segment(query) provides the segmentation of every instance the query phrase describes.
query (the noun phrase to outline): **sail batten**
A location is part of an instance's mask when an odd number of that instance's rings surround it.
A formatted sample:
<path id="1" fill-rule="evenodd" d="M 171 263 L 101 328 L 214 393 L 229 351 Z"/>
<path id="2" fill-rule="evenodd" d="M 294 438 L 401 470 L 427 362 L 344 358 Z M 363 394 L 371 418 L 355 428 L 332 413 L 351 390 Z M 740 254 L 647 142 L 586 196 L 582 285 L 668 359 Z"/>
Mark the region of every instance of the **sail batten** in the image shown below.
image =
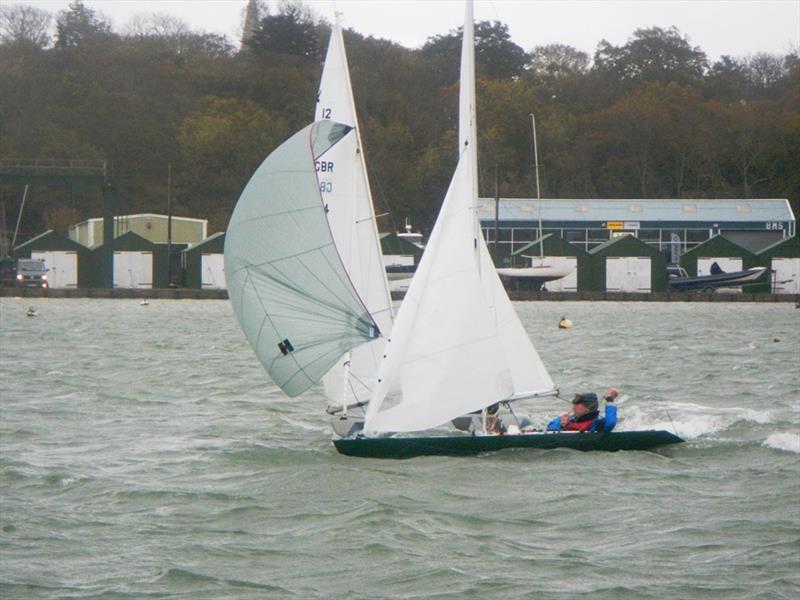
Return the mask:
<path id="1" fill-rule="evenodd" d="M 281 145 L 258 168 L 245 188 L 234 211 L 226 234 L 225 263 L 229 294 L 234 311 L 251 346 L 272 379 L 290 396 L 296 396 L 318 382 L 343 354 L 380 336 L 380 330 L 353 285 L 336 247 L 328 224 L 315 166 L 320 154 L 347 140 L 352 127 L 332 121 L 322 121 L 308 126 Z"/>

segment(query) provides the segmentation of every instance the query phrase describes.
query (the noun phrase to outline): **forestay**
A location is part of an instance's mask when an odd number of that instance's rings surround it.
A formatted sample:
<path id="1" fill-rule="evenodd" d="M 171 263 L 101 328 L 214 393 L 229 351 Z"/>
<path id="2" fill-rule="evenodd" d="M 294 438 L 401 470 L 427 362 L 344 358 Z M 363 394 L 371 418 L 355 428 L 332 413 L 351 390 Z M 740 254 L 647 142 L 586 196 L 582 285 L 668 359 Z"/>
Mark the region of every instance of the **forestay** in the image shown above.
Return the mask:
<path id="1" fill-rule="evenodd" d="M 380 335 L 380 330 L 357 294 L 338 253 L 326 217 L 315 166 L 333 148 L 351 135 L 352 127 L 332 121 L 321 121 L 308 126 L 281 145 L 257 169 L 242 193 L 227 229 L 224 255 L 229 296 L 240 324 L 259 359 L 273 380 L 290 396 L 298 395 L 320 380 L 344 353 Z"/>
<path id="2" fill-rule="evenodd" d="M 392 324 L 392 310 L 362 147 L 341 28 L 337 21 L 332 27 L 318 95 L 315 120 L 332 120 L 354 127 L 355 131 L 335 145 L 316 166 L 331 232 L 343 263 L 357 292 L 384 335 L 388 335 Z M 381 337 L 354 350 L 351 356 L 344 356 L 323 379 L 326 395 L 334 404 L 341 405 L 368 399 L 373 389 L 385 339 Z M 349 377 L 343 382 L 343 362 L 349 360 Z"/>
<path id="3" fill-rule="evenodd" d="M 369 405 L 365 426 L 367 432 L 392 432 L 419 431 L 442 425 L 455 417 L 484 408 L 498 401 L 554 393 L 553 383 L 517 316 L 502 286 L 481 233 L 477 213 L 477 149 L 474 79 L 474 44 L 471 3 L 468 3 L 462 58 L 459 131 L 459 161 L 422 259 L 398 313 L 379 372 L 379 383 Z"/>

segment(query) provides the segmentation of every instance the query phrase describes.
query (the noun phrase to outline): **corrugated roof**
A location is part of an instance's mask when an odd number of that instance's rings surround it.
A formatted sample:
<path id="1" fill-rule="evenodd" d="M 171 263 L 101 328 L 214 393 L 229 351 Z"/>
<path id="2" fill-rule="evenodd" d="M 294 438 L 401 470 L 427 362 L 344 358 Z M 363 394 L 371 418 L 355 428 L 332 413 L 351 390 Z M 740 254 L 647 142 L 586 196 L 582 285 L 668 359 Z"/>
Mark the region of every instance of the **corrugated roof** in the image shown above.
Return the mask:
<path id="1" fill-rule="evenodd" d="M 795 217 L 787 199 L 717 199 L 713 200 L 673 199 L 545 199 L 539 201 L 533 199 L 500 198 L 498 218 L 502 221 L 536 221 L 540 218 L 544 221 L 606 221 L 673 222 L 677 221 L 718 222 L 795 222 Z M 478 202 L 479 217 L 483 222 L 494 221 L 495 199 L 481 198 Z"/>

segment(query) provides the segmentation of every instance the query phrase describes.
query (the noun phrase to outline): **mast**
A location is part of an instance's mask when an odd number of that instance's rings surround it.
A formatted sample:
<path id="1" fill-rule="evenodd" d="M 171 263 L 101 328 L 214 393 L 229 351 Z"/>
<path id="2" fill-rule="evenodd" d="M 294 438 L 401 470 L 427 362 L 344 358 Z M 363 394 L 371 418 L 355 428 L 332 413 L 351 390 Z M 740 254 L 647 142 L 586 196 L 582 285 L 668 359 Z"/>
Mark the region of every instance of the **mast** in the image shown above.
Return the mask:
<path id="1" fill-rule="evenodd" d="M 540 247 L 540 259 L 543 259 L 544 252 L 543 249 L 541 210 L 541 203 L 540 188 L 539 171 L 538 150 L 535 117 L 533 113 L 530 113 L 532 125 L 534 152 L 534 158 L 535 174 L 537 198 L 539 235 Z"/>
<path id="2" fill-rule="evenodd" d="M 499 167 L 496 163 L 495 168 L 495 219 L 494 238 L 495 260 L 497 260 L 499 256 L 499 188 L 498 173 Z"/>
<path id="3" fill-rule="evenodd" d="M 17 221 L 13 236 L 11 246 L 11 250 L 13 254 L 14 251 L 16 240 L 23 214 L 25 203 L 27 196 L 29 187 L 26 183 L 24 190 Z"/>
<path id="4" fill-rule="evenodd" d="M 464 152 L 464 157 L 471 172 L 470 180 L 471 188 L 471 200 L 474 224 L 474 238 L 473 243 L 474 255 L 480 276 L 481 266 L 479 249 L 480 225 L 477 210 L 478 182 L 477 124 L 476 103 L 475 73 L 474 26 L 473 4 L 472 0 L 467 0 L 465 10 L 465 18 L 463 32 L 460 73 L 459 96 L 459 158 Z"/>

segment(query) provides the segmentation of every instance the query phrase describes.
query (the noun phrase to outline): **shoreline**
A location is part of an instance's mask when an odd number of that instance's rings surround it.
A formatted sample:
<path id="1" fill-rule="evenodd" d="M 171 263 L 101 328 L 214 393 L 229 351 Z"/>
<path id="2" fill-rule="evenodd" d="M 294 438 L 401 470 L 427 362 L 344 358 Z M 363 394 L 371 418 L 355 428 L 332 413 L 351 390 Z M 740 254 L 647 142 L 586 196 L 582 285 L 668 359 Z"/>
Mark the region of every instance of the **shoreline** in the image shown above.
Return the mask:
<path id="1" fill-rule="evenodd" d="M 639 293 L 595 291 L 589 292 L 552 292 L 530 291 L 508 291 L 509 297 L 512 301 L 623 301 L 646 302 L 735 302 L 796 303 L 800 302 L 800 294 L 791 294 L 703 292 L 669 292 Z M 111 299 L 195 299 L 224 300 L 228 298 L 227 290 L 221 289 L 210 290 L 181 288 L 149 289 L 107 288 L 55 289 L 2 287 L 0 291 L 0 297 L 21 298 L 88 298 Z M 392 300 L 402 300 L 405 294 L 401 291 L 392 291 Z"/>

